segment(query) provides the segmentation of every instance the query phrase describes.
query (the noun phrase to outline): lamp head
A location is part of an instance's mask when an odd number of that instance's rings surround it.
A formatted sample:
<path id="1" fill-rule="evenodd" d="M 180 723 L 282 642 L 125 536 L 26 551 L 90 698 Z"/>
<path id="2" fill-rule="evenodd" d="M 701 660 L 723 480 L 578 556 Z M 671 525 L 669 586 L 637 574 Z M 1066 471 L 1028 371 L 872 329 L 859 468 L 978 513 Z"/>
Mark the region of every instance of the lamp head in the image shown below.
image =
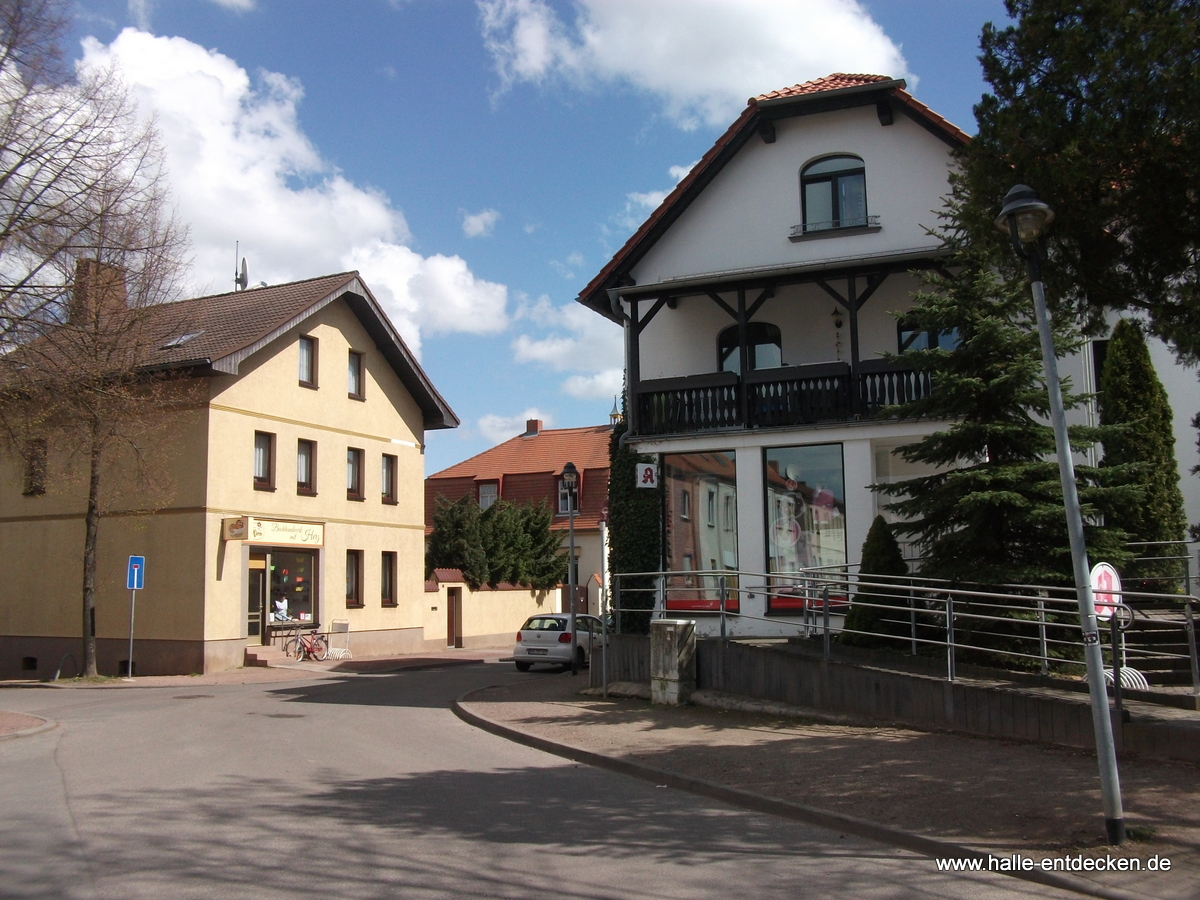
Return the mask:
<path id="1" fill-rule="evenodd" d="M 578 480 L 578 470 L 573 462 L 567 462 L 564 467 L 561 473 L 561 477 L 568 490 L 574 491 Z"/>
<path id="2" fill-rule="evenodd" d="M 1011 235 L 1015 232 L 1016 239 L 1022 244 L 1035 241 L 1055 218 L 1054 211 L 1046 204 L 1040 200 L 1036 192 L 1027 185 L 1019 184 L 1008 191 L 1005 197 L 1004 206 L 995 221 L 996 227 L 1003 232 Z"/>

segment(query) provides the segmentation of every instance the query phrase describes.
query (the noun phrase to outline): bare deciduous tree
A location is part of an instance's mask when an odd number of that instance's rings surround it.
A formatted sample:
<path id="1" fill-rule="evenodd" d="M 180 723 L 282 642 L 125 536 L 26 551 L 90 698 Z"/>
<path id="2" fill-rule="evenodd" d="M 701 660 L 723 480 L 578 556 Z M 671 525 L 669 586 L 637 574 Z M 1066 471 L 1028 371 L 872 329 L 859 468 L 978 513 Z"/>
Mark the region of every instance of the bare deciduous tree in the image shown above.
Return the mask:
<path id="1" fill-rule="evenodd" d="M 187 240 L 186 229 L 178 225 L 168 198 L 161 150 L 153 124 L 142 123 L 114 71 L 64 75 L 57 50 L 65 19 L 61 0 L 0 0 L 0 437 L 33 467 L 69 460 L 58 488 L 86 499 L 82 592 L 84 674 L 96 675 L 94 620 L 97 534 L 102 517 L 115 501 L 127 507 L 133 490 L 139 491 L 141 508 L 151 509 L 167 497 L 165 460 L 146 455 L 169 424 L 172 408 L 193 402 L 194 382 L 159 364 L 164 346 L 188 327 L 170 301 L 177 298 Z"/>

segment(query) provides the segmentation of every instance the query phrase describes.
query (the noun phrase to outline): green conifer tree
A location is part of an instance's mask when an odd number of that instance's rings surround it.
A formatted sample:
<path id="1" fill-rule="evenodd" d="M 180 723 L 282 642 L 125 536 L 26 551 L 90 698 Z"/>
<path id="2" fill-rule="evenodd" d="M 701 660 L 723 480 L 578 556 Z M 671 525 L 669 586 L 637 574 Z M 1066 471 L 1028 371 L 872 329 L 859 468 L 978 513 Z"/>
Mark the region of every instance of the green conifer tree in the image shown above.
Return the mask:
<path id="1" fill-rule="evenodd" d="M 1113 429 L 1103 439 L 1103 467 L 1123 467 L 1128 473 L 1124 480 L 1143 488 L 1143 495 L 1118 504 L 1112 513 L 1113 523 L 1128 533 L 1133 542 L 1179 541 L 1185 539 L 1186 523 L 1174 445 L 1172 413 L 1165 389 L 1156 375 L 1141 328 L 1127 320 L 1120 320 L 1115 327 L 1108 345 L 1101 377 L 1099 399 L 1101 425 L 1126 427 Z M 1170 590 L 1165 580 L 1179 575 L 1180 567 L 1177 561 L 1149 560 L 1127 563 L 1121 574 L 1137 583 L 1126 584 L 1127 589 Z M 1160 557 L 1179 556 L 1174 547 L 1135 547 L 1134 552 L 1139 557 Z"/>
<path id="2" fill-rule="evenodd" d="M 910 327 L 936 334 L 957 336 L 954 350 L 934 348 L 904 353 L 904 361 L 929 374 L 933 386 L 928 397 L 888 411 L 893 415 L 949 421 L 951 425 L 899 450 L 905 460 L 937 467 L 937 473 L 873 487 L 893 499 L 888 508 L 903 517 L 896 531 L 914 536 L 923 554 L 921 575 L 960 582 L 1051 584 L 1071 583 L 1070 553 L 1053 434 L 1048 424 L 1048 394 L 1043 380 L 1038 333 L 1032 324 L 1032 304 L 1024 278 L 1003 282 L 985 252 L 966 244 L 959 231 L 950 230 L 944 235 L 954 255 L 950 263 L 957 273 L 928 273 L 926 289 L 905 318 Z M 1096 468 L 1076 467 L 1089 553 L 1122 565 L 1130 558 L 1123 546 L 1126 535 L 1117 527 L 1097 525 L 1131 489 L 1105 486 Z M 1060 355 L 1076 348 L 1080 337 L 1064 316 L 1054 322 L 1056 349 Z M 1078 449 L 1098 440 L 1098 429 L 1071 428 L 1071 439 Z M 1069 383 L 1063 386 L 1068 409 L 1082 398 L 1069 392 Z M 957 210 L 953 205 L 948 216 L 952 223 Z"/>
<path id="3" fill-rule="evenodd" d="M 537 589 L 550 589 L 567 580 L 567 554 L 562 548 L 563 532 L 550 530 L 554 515 L 545 503 L 535 505 L 531 504 L 519 507 L 523 534 L 523 559 L 519 583 L 527 584 Z"/>
<path id="4" fill-rule="evenodd" d="M 899 641 L 875 635 L 909 635 L 910 627 L 903 620 L 909 617 L 907 594 L 902 590 L 893 591 L 883 588 L 861 591 L 855 595 L 845 621 L 845 630 L 841 634 L 841 642 L 855 646 L 901 649 L 903 645 Z M 860 576 L 868 581 L 872 580 L 871 576 L 881 576 L 878 580 L 885 582 L 908 575 L 909 571 L 894 533 L 881 514 L 873 522 L 862 549 Z"/>
<path id="5" fill-rule="evenodd" d="M 426 555 L 426 576 L 435 568 L 455 568 L 460 570 L 467 584 L 475 591 L 489 579 L 488 566 L 481 535 L 479 505 L 473 497 L 465 497 L 454 503 L 439 497 Z"/>

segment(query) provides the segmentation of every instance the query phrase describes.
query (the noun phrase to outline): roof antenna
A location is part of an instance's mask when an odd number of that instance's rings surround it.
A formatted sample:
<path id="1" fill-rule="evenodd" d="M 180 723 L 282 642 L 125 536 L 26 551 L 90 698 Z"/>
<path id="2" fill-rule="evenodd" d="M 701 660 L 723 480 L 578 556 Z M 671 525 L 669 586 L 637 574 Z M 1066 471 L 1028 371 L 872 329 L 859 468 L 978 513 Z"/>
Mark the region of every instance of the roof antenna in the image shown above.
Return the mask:
<path id="1" fill-rule="evenodd" d="M 235 241 L 235 291 L 240 291 L 245 290 L 248 285 L 248 273 L 246 260 L 244 257 L 241 259 L 240 274 L 237 269 L 237 259 L 240 243 Z"/>

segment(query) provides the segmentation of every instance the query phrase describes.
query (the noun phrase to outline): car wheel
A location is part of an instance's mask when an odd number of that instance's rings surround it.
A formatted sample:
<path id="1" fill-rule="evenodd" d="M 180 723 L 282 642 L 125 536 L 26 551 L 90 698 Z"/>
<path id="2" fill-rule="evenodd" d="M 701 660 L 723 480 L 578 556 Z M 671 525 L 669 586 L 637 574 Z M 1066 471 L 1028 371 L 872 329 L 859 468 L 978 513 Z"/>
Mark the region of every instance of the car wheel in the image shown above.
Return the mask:
<path id="1" fill-rule="evenodd" d="M 581 647 L 577 647 L 576 656 L 578 669 L 583 669 L 588 667 L 587 657 L 583 648 Z"/>
<path id="2" fill-rule="evenodd" d="M 528 662 L 515 662 L 516 669 L 520 672 L 526 672 L 530 670 L 532 664 Z"/>

